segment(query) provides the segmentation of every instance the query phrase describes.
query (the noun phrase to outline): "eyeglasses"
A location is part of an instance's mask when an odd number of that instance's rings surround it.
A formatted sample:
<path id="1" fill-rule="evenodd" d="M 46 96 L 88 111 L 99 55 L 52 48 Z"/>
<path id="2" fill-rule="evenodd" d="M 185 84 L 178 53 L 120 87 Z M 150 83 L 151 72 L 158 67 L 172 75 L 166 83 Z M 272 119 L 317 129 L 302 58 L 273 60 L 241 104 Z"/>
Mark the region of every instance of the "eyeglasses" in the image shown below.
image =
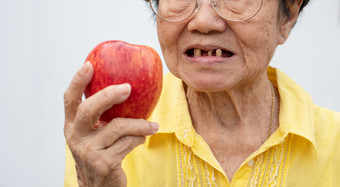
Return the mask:
<path id="1" fill-rule="evenodd" d="M 187 19 L 196 12 L 197 12 L 200 7 L 202 0 L 145 0 L 149 2 L 152 9 L 157 16 L 161 19 L 170 22 L 179 22 L 183 21 Z M 263 0 L 209 0 L 210 4 L 218 15 L 227 20 L 232 21 L 245 21 L 250 19 L 256 15 L 260 10 L 262 6 Z"/>

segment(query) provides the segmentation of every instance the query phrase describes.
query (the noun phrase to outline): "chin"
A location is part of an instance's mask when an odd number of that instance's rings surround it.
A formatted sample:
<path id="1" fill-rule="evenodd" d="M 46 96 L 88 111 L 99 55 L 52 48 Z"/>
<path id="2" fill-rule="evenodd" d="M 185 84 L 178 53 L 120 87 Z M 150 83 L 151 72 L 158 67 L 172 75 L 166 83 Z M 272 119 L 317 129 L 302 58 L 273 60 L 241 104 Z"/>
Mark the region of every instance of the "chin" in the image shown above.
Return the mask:
<path id="1" fill-rule="evenodd" d="M 191 79 L 187 80 L 183 79 L 184 83 L 190 88 L 196 91 L 203 92 L 218 92 L 227 90 L 229 87 L 227 83 L 227 81 L 222 80 L 204 79 Z"/>
<path id="2" fill-rule="evenodd" d="M 243 77 L 241 72 L 239 71 L 233 70 L 235 71 L 229 71 L 229 69 L 224 68 L 214 69 L 214 71 L 210 70 L 211 71 L 195 71 L 194 68 L 189 70 L 188 68 L 184 69 L 183 67 L 182 71 L 178 72 L 177 77 L 183 80 L 187 86 L 197 91 L 206 92 L 216 92 L 228 90 L 232 88 L 237 86 L 244 77 Z"/>

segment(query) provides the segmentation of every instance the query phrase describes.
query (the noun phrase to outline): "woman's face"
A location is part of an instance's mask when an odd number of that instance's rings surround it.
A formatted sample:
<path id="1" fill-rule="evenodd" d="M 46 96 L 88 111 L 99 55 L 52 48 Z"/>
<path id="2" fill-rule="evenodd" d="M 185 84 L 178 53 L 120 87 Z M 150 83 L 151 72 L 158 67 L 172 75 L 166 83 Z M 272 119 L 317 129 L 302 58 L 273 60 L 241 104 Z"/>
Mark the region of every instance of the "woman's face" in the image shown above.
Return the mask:
<path id="1" fill-rule="evenodd" d="M 259 13 L 254 17 L 247 21 L 239 22 L 230 22 L 220 17 L 213 9 L 210 4 L 209 0 L 201 0 L 201 5 L 199 10 L 195 14 L 185 21 L 177 23 L 170 23 L 157 18 L 157 25 L 158 35 L 165 61 L 170 71 L 176 76 L 181 79 L 190 87 L 198 91 L 221 91 L 253 82 L 259 79 L 266 73 L 266 69 L 271 59 L 278 44 L 283 43 L 291 28 L 285 30 L 287 22 L 279 18 L 279 4 L 278 0 L 263 0 L 263 6 Z M 208 56 L 208 51 L 212 51 L 212 56 Z"/>

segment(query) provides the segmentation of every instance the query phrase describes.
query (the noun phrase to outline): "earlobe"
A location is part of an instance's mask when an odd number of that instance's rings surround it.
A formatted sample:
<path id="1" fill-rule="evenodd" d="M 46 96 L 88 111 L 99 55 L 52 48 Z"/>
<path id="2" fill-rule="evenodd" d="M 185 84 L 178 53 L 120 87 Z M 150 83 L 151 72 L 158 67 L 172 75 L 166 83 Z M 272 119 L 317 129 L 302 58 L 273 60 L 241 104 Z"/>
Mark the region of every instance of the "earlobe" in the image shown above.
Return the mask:
<path id="1" fill-rule="evenodd" d="M 281 35 L 278 40 L 278 44 L 281 45 L 285 43 L 286 39 L 286 37 L 282 35 Z"/>
<path id="2" fill-rule="evenodd" d="M 286 17 L 282 19 L 280 30 L 278 41 L 279 46 L 280 45 L 284 44 L 289 35 L 290 32 L 292 28 L 295 23 L 296 22 L 292 22 L 292 17 Z"/>
<path id="3" fill-rule="evenodd" d="M 301 0 L 287 7 L 289 7 L 289 16 L 284 15 L 280 15 L 282 16 L 281 21 L 280 33 L 278 41 L 279 45 L 284 44 L 287 39 L 289 35 L 291 30 L 297 21 L 297 19 L 299 15 L 299 11 L 303 0 Z"/>

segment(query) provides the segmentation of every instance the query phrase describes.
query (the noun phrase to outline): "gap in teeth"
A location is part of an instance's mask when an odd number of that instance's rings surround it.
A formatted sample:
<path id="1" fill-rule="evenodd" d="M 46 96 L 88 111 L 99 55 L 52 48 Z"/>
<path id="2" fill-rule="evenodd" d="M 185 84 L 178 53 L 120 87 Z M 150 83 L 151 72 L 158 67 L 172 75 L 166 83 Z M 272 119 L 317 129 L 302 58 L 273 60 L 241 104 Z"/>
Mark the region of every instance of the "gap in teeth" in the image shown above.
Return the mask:
<path id="1" fill-rule="evenodd" d="M 203 52 L 203 56 L 213 56 L 222 57 L 222 50 L 220 49 L 212 50 L 207 52 L 205 51 L 201 52 L 203 51 L 200 49 L 195 48 L 194 51 L 194 57 L 201 57 Z"/>

